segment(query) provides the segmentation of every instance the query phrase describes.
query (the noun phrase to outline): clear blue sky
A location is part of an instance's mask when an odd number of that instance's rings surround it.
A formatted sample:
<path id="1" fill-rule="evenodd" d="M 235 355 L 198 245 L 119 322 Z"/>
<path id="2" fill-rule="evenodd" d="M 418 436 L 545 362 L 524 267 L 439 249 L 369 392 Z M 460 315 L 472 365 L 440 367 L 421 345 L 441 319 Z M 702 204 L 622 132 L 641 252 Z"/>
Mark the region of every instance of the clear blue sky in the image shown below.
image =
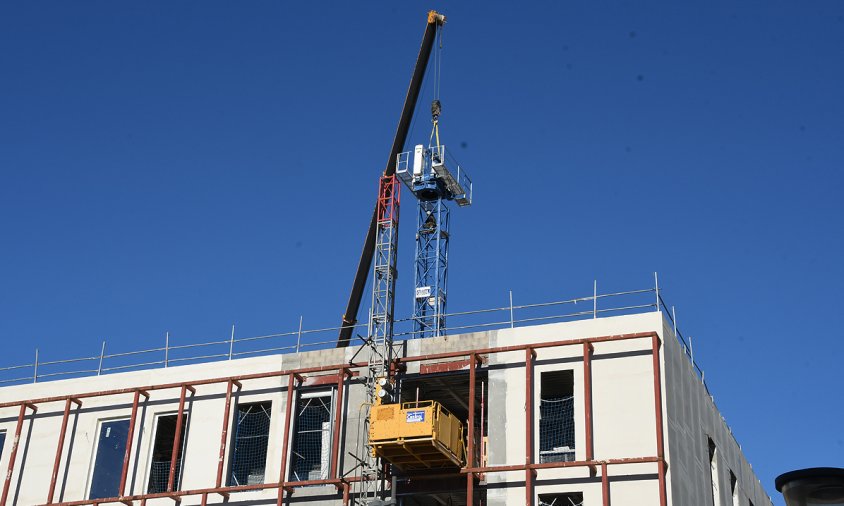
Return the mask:
<path id="1" fill-rule="evenodd" d="M 1 366 L 28 361 L 37 346 L 45 359 L 96 354 L 103 338 L 116 350 L 160 345 L 166 330 L 181 341 L 226 337 L 233 322 L 243 335 L 295 329 L 302 313 L 308 326 L 338 324 L 420 39 L 427 8 L 439 8 L 450 17 L 444 36 L 442 134 L 476 180 L 476 206 L 454 212 L 450 289 L 450 310 L 505 305 L 509 289 L 522 304 L 589 294 L 595 278 L 603 291 L 648 287 L 656 270 L 686 334 L 692 334 L 715 399 L 771 495 L 776 474 L 802 466 L 844 465 L 840 362 L 844 348 L 838 318 L 841 314 L 844 130 L 844 4 L 838 1 L 665 3 L 564 1 L 527 3 L 319 2 L 41 2 L 0 4 L 0 280 L 0 331 L 5 347 Z M 405 207 L 398 312 L 409 314 L 411 296 L 412 209 Z M 426 141 L 429 87 L 412 142 Z"/>

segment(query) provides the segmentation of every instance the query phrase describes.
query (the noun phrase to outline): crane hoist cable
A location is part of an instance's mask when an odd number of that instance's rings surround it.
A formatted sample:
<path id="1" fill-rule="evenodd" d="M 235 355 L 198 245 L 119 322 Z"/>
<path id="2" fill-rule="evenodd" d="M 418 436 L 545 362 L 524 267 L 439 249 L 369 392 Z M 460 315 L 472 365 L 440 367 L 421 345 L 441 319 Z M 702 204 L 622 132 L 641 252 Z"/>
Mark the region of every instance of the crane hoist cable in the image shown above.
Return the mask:
<path id="1" fill-rule="evenodd" d="M 440 100 L 440 89 L 443 40 L 442 36 L 444 25 L 437 26 L 437 34 L 438 46 L 434 56 L 435 61 L 434 92 L 435 97 L 431 105 L 432 124 L 433 123 L 431 135 L 429 139 L 429 147 L 435 146 L 439 151 L 440 144 L 439 133 L 439 118 L 442 112 L 442 108 Z M 437 144 L 432 144 L 435 139 Z"/>
<path id="2" fill-rule="evenodd" d="M 442 66 L 443 42 L 444 25 L 438 25 L 436 34 L 437 42 L 437 48 L 434 55 L 435 61 L 435 77 L 434 75 L 435 82 L 434 91 L 435 99 L 440 99 L 440 90 Z"/>

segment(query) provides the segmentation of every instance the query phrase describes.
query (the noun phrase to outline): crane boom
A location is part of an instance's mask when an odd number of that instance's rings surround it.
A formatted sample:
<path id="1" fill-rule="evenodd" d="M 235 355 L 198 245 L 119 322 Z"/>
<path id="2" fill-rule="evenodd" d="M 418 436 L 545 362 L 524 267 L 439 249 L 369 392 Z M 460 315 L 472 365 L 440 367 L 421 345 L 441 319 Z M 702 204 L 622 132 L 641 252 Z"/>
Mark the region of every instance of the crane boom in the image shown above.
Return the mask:
<path id="1" fill-rule="evenodd" d="M 395 135 L 384 173 L 384 177 L 395 174 L 397 155 L 402 151 L 407 137 L 429 59 L 436 37 L 437 28 L 445 23 L 445 16 L 432 10 L 428 14 L 426 27 Z M 368 275 L 373 259 L 376 231 L 377 205 L 373 212 L 347 305 L 342 321 L 341 328 L 338 336 L 337 347 L 345 347 L 349 345 L 353 331 L 353 327 L 357 322 L 357 315 Z"/>

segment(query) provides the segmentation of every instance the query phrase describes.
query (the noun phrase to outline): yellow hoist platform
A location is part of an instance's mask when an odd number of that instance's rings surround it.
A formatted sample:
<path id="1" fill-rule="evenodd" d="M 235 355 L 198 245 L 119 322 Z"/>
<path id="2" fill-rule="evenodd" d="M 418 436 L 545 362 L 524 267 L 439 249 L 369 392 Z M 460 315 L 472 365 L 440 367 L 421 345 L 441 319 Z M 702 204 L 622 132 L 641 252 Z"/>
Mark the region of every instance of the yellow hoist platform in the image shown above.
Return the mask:
<path id="1" fill-rule="evenodd" d="M 463 424 L 437 401 L 419 401 L 399 404 L 386 404 L 373 406 L 370 415 L 369 439 L 374 455 L 382 458 L 404 471 L 448 467 L 461 467 L 464 463 L 464 454 Z"/>

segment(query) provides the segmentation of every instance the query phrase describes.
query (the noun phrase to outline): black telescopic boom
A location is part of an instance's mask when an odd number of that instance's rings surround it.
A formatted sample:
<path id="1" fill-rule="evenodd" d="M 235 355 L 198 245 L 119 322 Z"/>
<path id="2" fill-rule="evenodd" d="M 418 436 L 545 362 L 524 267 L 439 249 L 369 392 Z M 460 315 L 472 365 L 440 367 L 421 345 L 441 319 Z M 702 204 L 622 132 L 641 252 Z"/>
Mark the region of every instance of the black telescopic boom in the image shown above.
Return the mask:
<path id="1" fill-rule="evenodd" d="M 396 132 L 384 173 L 387 176 L 395 174 L 397 155 L 402 151 L 410 128 L 411 122 L 426 70 L 431 51 L 435 42 L 437 27 L 443 25 L 446 17 L 434 11 L 429 11 L 425 31 Z M 341 328 L 338 338 L 337 347 L 347 347 L 350 342 L 370 268 L 373 260 L 376 231 L 376 209 L 373 213 L 353 283 L 346 310 L 343 316 Z"/>

